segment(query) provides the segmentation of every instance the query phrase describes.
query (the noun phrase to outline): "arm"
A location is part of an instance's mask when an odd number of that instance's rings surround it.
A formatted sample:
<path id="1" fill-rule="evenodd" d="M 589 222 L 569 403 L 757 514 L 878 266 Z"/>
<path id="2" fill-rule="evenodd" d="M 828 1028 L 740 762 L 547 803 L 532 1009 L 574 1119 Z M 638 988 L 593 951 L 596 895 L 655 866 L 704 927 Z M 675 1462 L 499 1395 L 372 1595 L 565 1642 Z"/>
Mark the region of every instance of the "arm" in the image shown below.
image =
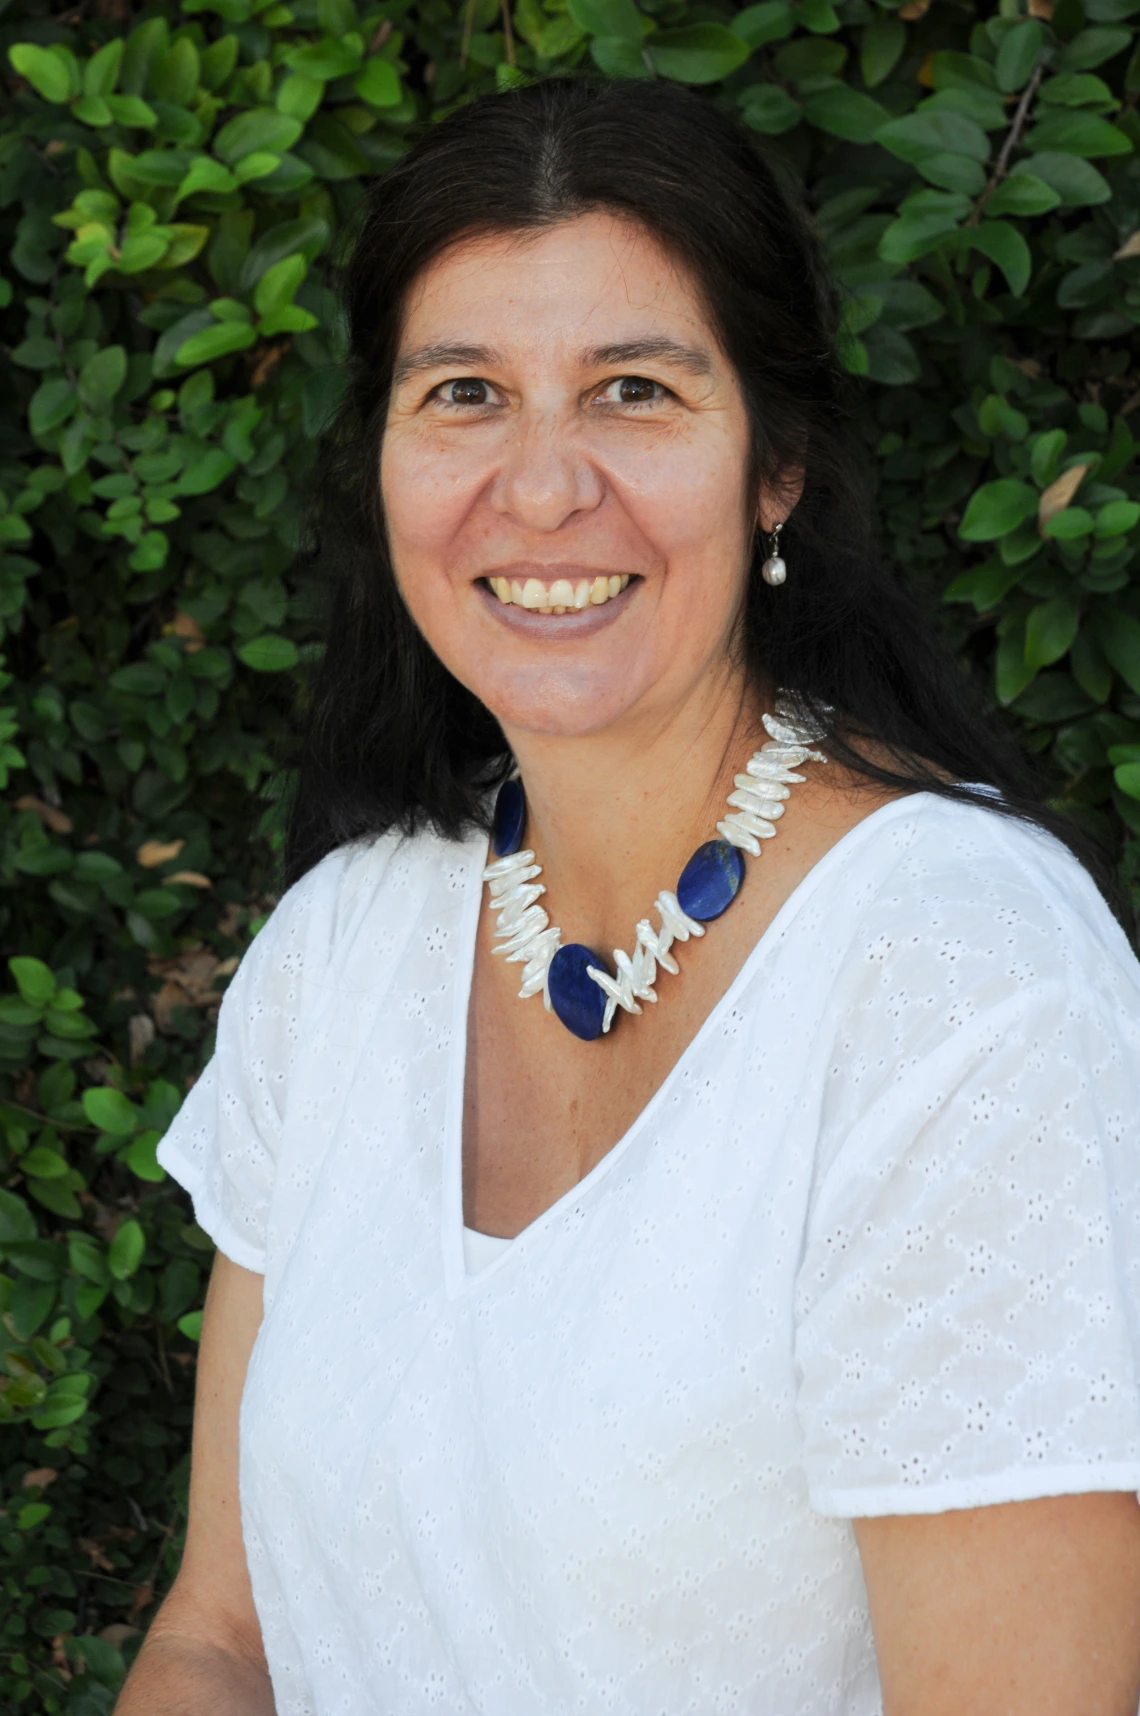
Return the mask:
<path id="1" fill-rule="evenodd" d="M 1140 1508 L 1132 1494 L 1106 1493 L 1063 1496 L 927 1515 L 858 1519 L 854 1523 L 866 1580 L 883 1688 L 885 1716 L 1093 1716 L 1136 1716 L 1140 1692 Z"/>
<path id="2" fill-rule="evenodd" d="M 262 1277 L 217 1254 L 207 1296 L 198 1366 L 187 1541 L 178 1577 L 154 1621 L 115 1708 L 115 1716 L 274 1716 L 274 1701 L 252 1596 L 241 1530 L 238 1494 L 238 1412 L 250 1355 L 262 1316 Z"/>

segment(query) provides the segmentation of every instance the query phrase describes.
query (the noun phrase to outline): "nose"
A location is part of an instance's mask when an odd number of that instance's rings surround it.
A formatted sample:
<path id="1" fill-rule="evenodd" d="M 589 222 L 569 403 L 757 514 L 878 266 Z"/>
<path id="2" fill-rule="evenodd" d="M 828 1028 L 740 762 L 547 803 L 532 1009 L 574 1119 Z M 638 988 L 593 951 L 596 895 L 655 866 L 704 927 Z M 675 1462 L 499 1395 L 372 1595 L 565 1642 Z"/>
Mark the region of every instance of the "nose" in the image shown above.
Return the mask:
<path id="1" fill-rule="evenodd" d="M 490 495 L 492 507 L 527 528 L 543 532 L 556 531 L 578 513 L 593 511 L 604 496 L 604 480 L 578 444 L 570 426 L 555 412 L 523 411 L 513 424 Z"/>

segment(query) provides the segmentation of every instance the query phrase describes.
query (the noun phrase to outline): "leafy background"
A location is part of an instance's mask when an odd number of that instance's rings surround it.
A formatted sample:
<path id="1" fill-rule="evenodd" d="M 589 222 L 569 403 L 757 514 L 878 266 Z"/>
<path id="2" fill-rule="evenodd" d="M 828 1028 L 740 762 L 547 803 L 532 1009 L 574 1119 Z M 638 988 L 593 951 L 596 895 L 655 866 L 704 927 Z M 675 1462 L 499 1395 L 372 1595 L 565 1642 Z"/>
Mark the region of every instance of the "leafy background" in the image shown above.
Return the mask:
<path id="1" fill-rule="evenodd" d="M 330 287 L 337 245 L 368 179 L 401 155 L 412 132 L 470 94 L 576 68 L 700 85 L 753 129 L 802 185 L 848 295 L 846 359 L 866 380 L 863 417 L 890 561 L 939 613 L 963 659 L 1052 772 L 1056 796 L 1110 844 L 1135 895 L 1140 891 L 1140 626 L 1137 324 L 1140 320 L 1140 0 L 906 0 L 767 0 L 742 10 L 708 0 L 169 0 L 82 0 L 67 9 L 14 0 L 0 7 L 6 97 L 0 120 L 0 352 L 7 409 L 0 434 L 0 922 L 9 979 L 0 1018 L 0 1706 L 105 1713 L 182 1545 L 195 1337 L 211 1245 L 155 1162 L 155 1145 L 207 1053 L 221 988 L 272 902 L 277 875 L 282 734 L 313 639 L 313 594 L 291 567 L 299 507 L 319 430 L 338 396 L 341 331 Z"/>

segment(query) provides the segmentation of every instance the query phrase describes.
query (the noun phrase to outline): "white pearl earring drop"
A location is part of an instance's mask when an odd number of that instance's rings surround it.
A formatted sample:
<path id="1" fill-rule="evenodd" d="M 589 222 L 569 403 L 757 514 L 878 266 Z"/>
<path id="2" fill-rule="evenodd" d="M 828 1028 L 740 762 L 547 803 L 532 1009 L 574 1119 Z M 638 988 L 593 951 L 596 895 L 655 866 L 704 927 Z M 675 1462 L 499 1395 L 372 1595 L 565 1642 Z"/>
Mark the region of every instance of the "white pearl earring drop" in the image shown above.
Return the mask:
<path id="1" fill-rule="evenodd" d="M 779 586 L 785 582 L 787 574 L 786 562 L 779 555 L 779 536 L 783 526 L 783 521 L 776 524 L 771 534 L 772 540 L 772 552 L 762 565 L 762 577 L 771 586 Z"/>

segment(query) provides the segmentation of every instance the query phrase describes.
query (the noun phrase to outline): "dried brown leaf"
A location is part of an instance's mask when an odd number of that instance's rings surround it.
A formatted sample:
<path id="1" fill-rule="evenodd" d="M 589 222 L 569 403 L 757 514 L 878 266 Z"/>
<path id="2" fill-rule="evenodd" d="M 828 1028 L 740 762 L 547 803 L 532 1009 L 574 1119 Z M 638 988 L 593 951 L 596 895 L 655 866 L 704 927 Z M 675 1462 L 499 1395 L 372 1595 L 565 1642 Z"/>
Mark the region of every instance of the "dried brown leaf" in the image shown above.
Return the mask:
<path id="1" fill-rule="evenodd" d="M 136 854 L 137 861 L 143 868 L 154 868 L 170 861 L 177 857 L 185 845 L 185 841 L 180 839 L 169 842 L 162 842 L 155 840 L 149 840 L 142 843 Z"/>
<path id="2" fill-rule="evenodd" d="M 1078 464 L 1069 468 L 1041 493 L 1037 515 L 1038 529 L 1042 530 L 1048 521 L 1069 506 L 1081 483 L 1090 468 L 1090 464 Z"/>
<path id="3" fill-rule="evenodd" d="M 183 870 L 168 876 L 165 880 L 175 883 L 180 883 L 200 889 L 208 889 L 213 887 L 211 879 L 200 872 L 189 870 Z"/>
<path id="4" fill-rule="evenodd" d="M 21 1487 L 26 1488 L 36 1487 L 45 1488 L 60 1475 L 55 1468 L 45 1467 L 39 1467 L 26 1472 L 21 1481 Z"/>
<path id="5" fill-rule="evenodd" d="M 183 639 L 187 653 L 194 653 L 204 647 L 206 642 L 205 636 L 196 620 L 190 615 L 179 610 L 171 622 L 163 629 L 165 633 L 174 635 Z"/>
<path id="6" fill-rule="evenodd" d="M 73 830 L 73 821 L 65 812 L 50 805 L 40 798 L 31 794 L 25 794 L 15 801 L 15 809 L 23 811 L 33 811 L 47 827 L 57 834 L 70 834 Z"/>

